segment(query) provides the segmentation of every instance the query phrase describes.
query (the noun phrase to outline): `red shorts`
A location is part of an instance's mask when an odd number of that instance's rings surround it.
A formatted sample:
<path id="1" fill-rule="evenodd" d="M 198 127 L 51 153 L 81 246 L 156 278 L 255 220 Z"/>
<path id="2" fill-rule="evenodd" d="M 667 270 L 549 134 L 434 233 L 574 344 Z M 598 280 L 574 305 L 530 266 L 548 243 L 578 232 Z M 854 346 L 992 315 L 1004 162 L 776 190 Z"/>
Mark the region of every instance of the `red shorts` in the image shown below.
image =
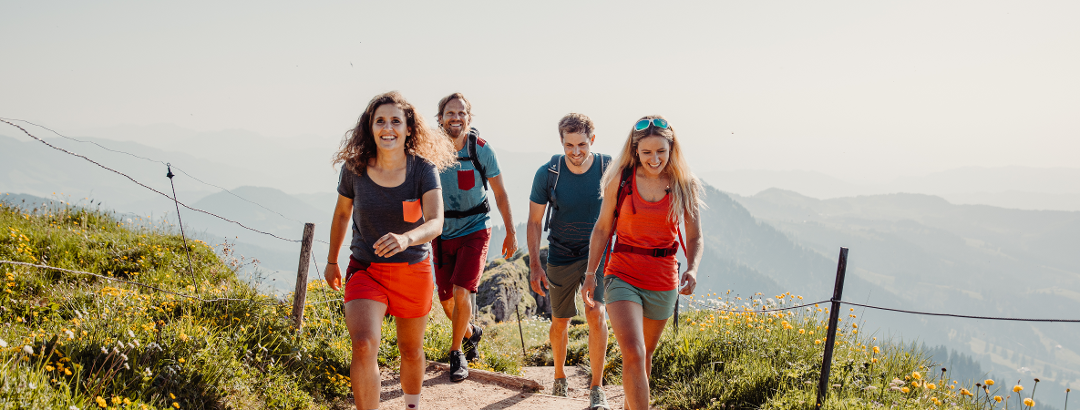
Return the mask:
<path id="1" fill-rule="evenodd" d="M 430 260 L 426 258 L 414 264 L 402 263 L 373 263 L 368 266 L 351 257 L 346 273 L 346 280 L 344 296 L 344 303 L 357 299 L 373 300 L 387 305 L 387 313 L 400 318 L 418 318 L 428 314 L 432 305 L 433 282 Z"/>
<path id="2" fill-rule="evenodd" d="M 447 240 L 437 238 L 432 241 L 435 269 L 435 279 L 438 286 L 438 293 L 440 301 L 446 301 L 453 297 L 452 289 L 454 285 L 467 289 L 472 293 L 476 293 L 486 261 L 488 248 L 492 230 L 488 228 L 460 237 Z"/>

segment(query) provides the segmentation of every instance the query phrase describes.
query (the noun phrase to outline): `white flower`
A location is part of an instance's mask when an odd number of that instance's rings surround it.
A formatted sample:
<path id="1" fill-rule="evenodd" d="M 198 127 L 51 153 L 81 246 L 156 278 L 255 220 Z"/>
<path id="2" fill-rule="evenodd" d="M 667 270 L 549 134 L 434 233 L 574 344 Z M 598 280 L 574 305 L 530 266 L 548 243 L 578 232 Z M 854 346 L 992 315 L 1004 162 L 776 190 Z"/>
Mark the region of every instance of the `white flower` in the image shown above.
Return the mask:
<path id="1" fill-rule="evenodd" d="M 134 331 L 128 330 L 128 334 L 130 338 L 134 339 L 135 337 Z"/>
<path id="2" fill-rule="evenodd" d="M 130 366 L 126 363 L 124 363 L 124 369 L 129 370 L 130 368 Z"/>
<path id="3" fill-rule="evenodd" d="M 144 374 L 148 377 L 152 376 L 153 374 L 149 367 L 148 367 L 146 368 L 145 369 Z"/>
<path id="4" fill-rule="evenodd" d="M 8 347 L 8 343 L 2 339 L 0 339 L 0 348 L 6 348 Z"/>
<path id="5" fill-rule="evenodd" d="M 29 389 L 33 390 L 37 388 L 36 384 L 32 383 L 28 383 L 28 385 Z"/>
<path id="6" fill-rule="evenodd" d="M 69 407 L 69 410 L 80 410 L 77 406 L 73 405 Z"/>
<path id="7" fill-rule="evenodd" d="M 115 348 L 122 349 L 126 349 L 127 347 L 122 341 L 118 341 L 117 343 L 117 347 Z"/>
<path id="8" fill-rule="evenodd" d="M 70 330 L 65 330 L 64 332 L 68 339 L 73 339 L 74 337 L 74 333 Z"/>
<path id="9" fill-rule="evenodd" d="M 101 347 L 101 350 L 103 354 L 107 354 L 109 353 L 108 349 L 104 348 L 106 347 Z"/>
<path id="10" fill-rule="evenodd" d="M 120 357 L 121 357 L 123 361 L 127 361 L 128 360 L 128 356 L 127 358 L 126 354 L 121 354 Z"/>
<path id="11" fill-rule="evenodd" d="M 24 353 L 29 354 L 27 355 L 32 355 L 34 354 L 34 350 L 31 346 L 27 345 L 24 345 L 22 349 Z"/>
<path id="12" fill-rule="evenodd" d="M 83 318 L 83 316 L 81 312 L 77 309 L 76 308 L 75 312 L 78 318 L 81 319 Z M 73 405 L 72 407 L 74 407 Z"/>
<path id="13" fill-rule="evenodd" d="M 135 346 L 141 346 L 138 340 L 139 339 L 134 339 L 133 342 Z"/>

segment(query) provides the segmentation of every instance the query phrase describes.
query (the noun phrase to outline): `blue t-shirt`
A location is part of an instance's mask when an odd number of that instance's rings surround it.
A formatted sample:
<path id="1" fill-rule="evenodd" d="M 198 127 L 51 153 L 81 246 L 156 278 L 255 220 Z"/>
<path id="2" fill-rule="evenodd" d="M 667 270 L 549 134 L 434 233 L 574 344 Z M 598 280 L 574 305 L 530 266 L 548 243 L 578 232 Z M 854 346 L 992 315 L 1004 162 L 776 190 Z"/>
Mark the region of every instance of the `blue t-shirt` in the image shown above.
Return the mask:
<path id="1" fill-rule="evenodd" d="M 440 188 L 436 168 L 424 158 L 408 155 L 407 160 L 405 181 L 397 187 L 383 187 L 372 181 L 366 172 L 362 175 L 357 175 L 346 166 L 342 166 L 338 189 L 340 195 L 353 200 L 352 225 L 353 236 L 351 243 L 352 256 L 356 259 L 370 263 L 395 263 L 406 262 L 412 264 L 426 259 L 430 249 L 429 243 L 414 245 L 399 253 L 387 258 L 376 256 L 373 247 L 375 242 L 388 233 L 402 234 L 419 226 L 425 222 L 423 215 L 422 200 L 423 194 L 431 190 Z"/>
<path id="2" fill-rule="evenodd" d="M 588 248 L 593 227 L 599 215 L 602 201 L 600 185 L 603 172 L 602 164 L 610 164 L 611 156 L 595 154 L 591 167 L 582 174 L 575 174 L 567 168 L 565 156 L 561 158 L 559 166 L 560 174 L 555 189 L 556 204 L 548 204 L 550 193 L 547 186 L 548 176 L 548 163 L 539 168 L 534 177 L 530 199 L 534 203 L 555 206 L 550 217 L 548 263 L 557 266 L 565 266 L 588 257 Z"/>
<path id="3" fill-rule="evenodd" d="M 444 170 L 439 174 L 445 210 L 466 211 L 480 204 L 486 197 L 486 192 L 479 172 L 475 168 L 471 160 L 459 160 L 457 165 Z M 445 218 L 443 228 L 442 239 L 451 239 L 464 236 L 491 227 L 489 214 L 484 213 L 461 218 Z M 478 137 L 476 147 L 476 153 L 479 161 L 485 169 L 486 175 L 489 179 L 501 175 L 496 155 L 490 143 Z M 467 143 L 457 154 L 459 158 L 469 157 Z"/>

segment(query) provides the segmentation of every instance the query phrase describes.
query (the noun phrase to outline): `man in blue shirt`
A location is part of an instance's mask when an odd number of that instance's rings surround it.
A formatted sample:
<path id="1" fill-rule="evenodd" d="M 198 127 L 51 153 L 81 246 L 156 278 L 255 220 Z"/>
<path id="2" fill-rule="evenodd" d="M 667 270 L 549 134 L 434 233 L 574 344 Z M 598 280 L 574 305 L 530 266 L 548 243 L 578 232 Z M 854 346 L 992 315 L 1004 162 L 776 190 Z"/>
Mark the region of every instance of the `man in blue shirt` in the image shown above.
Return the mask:
<path id="1" fill-rule="evenodd" d="M 450 351 L 451 380 L 457 382 L 468 377 L 468 361 L 478 357 L 478 346 L 483 332 L 479 326 L 471 325 L 472 305 L 470 294 L 476 294 L 486 260 L 491 232 L 487 188 L 491 188 L 506 229 L 506 237 L 502 246 L 502 256 L 508 258 L 516 252 L 517 246 L 510 206 L 495 153 L 490 143 L 479 137 L 479 131 L 471 127 L 471 103 L 460 93 L 454 93 L 439 101 L 438 121 L 443 131 L 451 138 L 458 152 L 459 165 L 440 172 L 445 217 L 441 236 L 432 241 L 436 281 L 440 302 L 447 316 L 451 320 L 453 332 Z"/>
<path id="2" fill-rule="evenodd" d="M 584 279 L 588 260 L 590 236 L 599 214 L 602 200 L 600 185 L 604 169 L 611 161 L 610 156 L 590 152 L 595 138 L 593 123 L 586 115 L 572 113 L 562 117 L 558 127 L 564 155 L 554 157 L 536 172 L 530 197 L 530 211 L 527 228 L 531 288 L 542 296 L 545 288 L 551 290 L 552 319 L 549 334 L 555 366 L 555 380 L 552 390 L 552 395 L 567 396 L 567 385 L 564 371 L 570 319 L 577 315 L 576 296 Z M 590 409 L 609 409 L 602 386 L 603 374 L 608 337 L 604 299 L 603 281 L 598 280 L 594 296 L 595 306 L 585 306 L 585 314 L 589 329 L 588 344 L 592 379 L 590 385 Z M 550 228 L 546 273 L 540 261 L 539 248 L 542 229 Z M 549 203 L 552 208 L 546 228 L 544 220 L 545 210 Z"/>

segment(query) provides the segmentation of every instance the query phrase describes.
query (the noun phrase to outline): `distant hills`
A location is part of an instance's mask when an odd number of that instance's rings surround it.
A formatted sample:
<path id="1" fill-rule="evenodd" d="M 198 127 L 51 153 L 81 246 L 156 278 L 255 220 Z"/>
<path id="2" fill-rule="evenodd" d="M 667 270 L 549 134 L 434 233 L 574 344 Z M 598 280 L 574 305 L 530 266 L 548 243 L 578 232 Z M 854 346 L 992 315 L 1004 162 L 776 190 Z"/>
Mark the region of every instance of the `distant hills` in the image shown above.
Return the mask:
<path id="1" fill-rule="evenodd" d="M 1074 318 L 1080 303 L 1080 212 L 1015 210 L 979 205 L 955 205 L 935 196 L 911 194 L 875 195 L 817 200 L 788 190 L 770 189 L 753 196 L 731 196 L 749 212 L 800 245 L 834 261 L 837 245 L 850 247 L 849 274 L 864 282 L 849 283 L 844 299 L 893 308 L 993 317 Z M 872 312 L 865 313 L 873 328 L 879 325 L 906 336 L 915 335 L 928 345 L 944 345 L 978 358 L 986 371 L 999 375 L 1036 377 L 1062 384 L 1080 382 L 1080 330 L 1074 325 L 933 318 Z"/>
<path id="2" fill-rule="evenodd" d="M 882 181 L 855 183 L 813 171 L 789 170 L 785 171 L 759 170 L 706 171 L 699 175 L 703 180 L 726 191 L 746 196 L 755 194 L 770 188 L 776 188 L 795 191 L 813 198 L 830 198 L 899 193 L 918 193 L 939 196 L 954 204 L 981 204 L 1009 208 L 1035 210 L 1057 210 L 1080 211 L 1080 168 L 1040 168 L 1010 166 L 993 168 L 981 167 L 967 167 L 938 172 L 923 176 L 911 176 Z M 851 180 L 860 180 L 869 177 L 864 175 L 853 176 Z"/>

